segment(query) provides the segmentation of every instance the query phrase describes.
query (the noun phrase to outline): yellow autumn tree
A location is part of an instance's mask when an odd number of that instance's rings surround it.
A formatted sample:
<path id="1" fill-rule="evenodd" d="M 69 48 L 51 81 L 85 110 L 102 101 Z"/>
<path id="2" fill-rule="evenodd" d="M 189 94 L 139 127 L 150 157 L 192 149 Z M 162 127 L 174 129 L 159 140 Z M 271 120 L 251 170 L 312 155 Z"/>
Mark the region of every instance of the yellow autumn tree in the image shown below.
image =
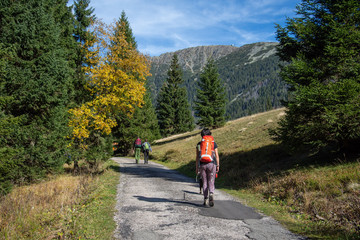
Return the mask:
<path id="1" fill-rule="evenodd" d="M 117 23 L 109 25 L 99 22 L 93 24 L 92 33 L 95 37 L 93 41 L 84 43 L 84 49 L 88 49 L 86 56 L 91 64 L 83 67 L 87 77 L 87 83 L 85 87 L 91 92 L 92 100 L 70 110 L 71 117 L 68 125 L 72 128 L 72 136 L 73 140 L 83 142 L 82 147 L 86 147 L 85 141 L 94 132 L 107 135 L 111 133 L 111 129 L 116 126 L 115 116 L 120 113 L 131 116 L 136 106 L 140 107 L 143 103 L 143 96 L 145 93 L 145 83 L 146 77 L 150 75 L 149 70 L 150 66 L 145 56 L 140 53 L 126 41 L 124 34 L 115 30 L 119 27 Z"/>

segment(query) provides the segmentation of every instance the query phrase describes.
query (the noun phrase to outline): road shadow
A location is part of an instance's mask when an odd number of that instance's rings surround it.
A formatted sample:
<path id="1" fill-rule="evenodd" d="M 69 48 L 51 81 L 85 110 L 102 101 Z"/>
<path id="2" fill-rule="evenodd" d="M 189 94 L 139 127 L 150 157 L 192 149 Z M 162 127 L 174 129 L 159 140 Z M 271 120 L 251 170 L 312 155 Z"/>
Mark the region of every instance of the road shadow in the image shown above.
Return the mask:
<path id="1" fill-rule="evenodd" d="M 116 172 L 120 172 L 119 173 L 121 172 L 120 167 L 119 165 L 112 165 L 110 166 L 109 167 L 109 168 Z"/>
<path id="2" fill-rule="evenodd" d="M 199 192 L 187 191 L 185 190 L 182 192 L 190 194 L 197 195 L 199 194 Z"/>
<path id="3" fill-rule="evenodd" d="M 170 203 L 174 203 L 183 205 L 187 205 L 197 207 L 205 207 L 201 204 L 203 203 L 190 202 L 185 200 L 176 200 L 164 198 L 159 198 L 140 196 L 133 196 L 135 197 L 140 201 L 144 201 L 152 203 L 157 203 L 161 202 Z"/>
<path id="4" fill-rule="evenodd" d="M 192 183 L 196 184 L 195 179 L 191 178 L 179 173 L 178 171 L 165 168 L 161 166 L 153 164 L 152 163 L 148 164 L 138 163 L 140 164 L 132 163 L 121 163 L 127 167 L 114 166 L 110 166 L 111 169 L 117 172 L 126 174 L 131 175 L 133 175 L 145 178 L 161 178 L 170 181 L 177 182 L 181 182 Z"/>
<path id="5" fill-rule="evenodd" d="M 215 200 L 215 204 L 214 207 L 207 207 L 200 209 L 200 215 L 207 216 L 224 219 L 235 220 L 261 219 L 263 216 L 260 214 L 254 209 L 246 206 L 238 202 L 229 200 Z"/>
<path id="6" fill-rule="evenodd" d="M 204 216 L 208 216 L 217 218 L 233 220 L 261 219 L 263 216 L 257 212 L 252 208 L 246 206 L 238 202 L 229 200 L 221 200 L 215 201 L 215 206 L 213 207 L 204 206 L 202 201 L 196 201 L 192 202 L 184 200 L 176 200 L 172 199 L 151 197 L 139 196 L 134 196 L 140 201 L 144 201 L 152 203 L 173 203 L 181 205 L 185 205 L 195 207 L 200 209 L 199 214 Z"/>

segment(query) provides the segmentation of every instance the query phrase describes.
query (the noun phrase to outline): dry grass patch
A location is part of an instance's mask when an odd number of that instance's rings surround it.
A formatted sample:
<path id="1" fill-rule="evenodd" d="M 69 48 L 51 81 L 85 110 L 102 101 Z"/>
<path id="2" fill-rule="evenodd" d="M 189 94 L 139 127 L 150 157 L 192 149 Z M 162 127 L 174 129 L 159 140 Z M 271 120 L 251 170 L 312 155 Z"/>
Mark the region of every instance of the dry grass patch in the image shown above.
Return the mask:
<path id="1" fill-rule="evenodd" d="M 49 180 L 27 186 L 17 187 L 9 194 L 0 199 L 0 239 L 62 239 L 111 239 L 116 226 L 115 222 L 113 218 L 115 209 L 117 189 L 120 171 L 118 164 L 110 160 L 101 165 L 101 168 L 97 174 L 85 174 L 77 176 L 65 175 L 59 176 Z"/>
<path id="2" fill-rule="evenodd" d="M 37 184 L 15 188 L 12 192 L 0 200 L 0 239 L 45 239 L 60 236 L 62 231 L 61 227 L 62 221 L 68 221 L 72 211 L 71 206 L 79 203 L 87 192 L 92 179 L 85 176 L 62 176 L 55 179 Z"/>
<path id="3" fill-rule="evenodd" d="M 261 192 L 269 202 L 278 203 L 287 206 L 290 212 L 294 214 L 306 214 L 313 222 L 322 222 L 328 226 L 331 226 L 333 231 L 344 232 L 350 235 L 358 236 L 360 232 L 360 193 L 357 187 L 360 182 L 360 162 L 341 164 L 335 166 L 330 166 L 304 169 L 296 171 L 292 171 L 282 176 L 273 177 L 269 175 L 268 181 L 263 183 L 254 185 L 253 188 L 256 192 Z"/>
<path id="4" fill-rule="evenodd" d="M 270 139 L 268 132 L 268 128 L 275 126 L 278 119 L 284 111 L 284 109 L 277 109 L 265 113 L 261 113 L 235 120 L 227 122 L 225 126 L 221 128 L 212 130 L 212 133 L 219 148 L 219 152 L 223 157 L 240 151 L 246 151 L 262 147 L 274 143 L 274 141 Z M 171 162 L 172 161 L 186 164 L 195 160 L 195 149 L 196 145 L 201 139 L 200 130 L 195 130 L 193 131 L 168 137 L 157 141 L 152 148 L 153 149 L 152 156 L 155 160 L 166 162 Z M 274 120 L 272 123 L 268 121 L 270 118 Z M 226 160 L 226 158 L 221 160 Z"/>

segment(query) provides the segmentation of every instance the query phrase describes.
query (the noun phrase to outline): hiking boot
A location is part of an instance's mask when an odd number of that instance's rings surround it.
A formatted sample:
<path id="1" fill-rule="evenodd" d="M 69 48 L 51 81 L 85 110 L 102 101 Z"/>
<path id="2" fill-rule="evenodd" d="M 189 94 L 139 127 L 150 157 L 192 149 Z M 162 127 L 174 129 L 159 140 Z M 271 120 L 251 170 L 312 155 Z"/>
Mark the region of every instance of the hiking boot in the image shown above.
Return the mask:
<path id="1" fill-rule="evenodd" d="M 203 205 L 206 206 L 208 205 L 208 198 L 204 198 L 204 202 Z"/>
<path id="2" fill-rule="evenodd" d="M 209 198 L 209 206 L 212 207 L 214 206 L 214 198 L 213 193 L 210 193 Z"/>

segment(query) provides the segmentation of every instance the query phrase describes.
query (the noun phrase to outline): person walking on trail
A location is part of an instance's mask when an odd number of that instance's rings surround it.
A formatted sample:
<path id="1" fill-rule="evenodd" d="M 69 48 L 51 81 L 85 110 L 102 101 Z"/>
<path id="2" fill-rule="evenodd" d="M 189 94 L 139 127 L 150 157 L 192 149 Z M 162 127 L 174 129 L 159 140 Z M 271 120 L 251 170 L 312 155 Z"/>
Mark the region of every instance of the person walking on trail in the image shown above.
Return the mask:
<path id="1" fill-rule="evenodd" d="M 135 156 L 136 164 L 138 164 L 140 159 L 140 154 L 142 146 L 141 139 L 138 137 L 134 142 L 134 143 L 133 147 L 135 152 Z"/>
<path id="2" fill-rule="evenodd" d="M 196 174 L 200 174 L 203 182 L 203 186 L 204 206 L 208 206 L 213 207 L 214 205 L 215 177 L 219 170 L 219 160 L 218 149 L 217 145 L 214 140 L 213 136 L 211 136 L 211 132 L 208 128 L 204 128 L 201 133 L 202 140 L 197 144 L 196 151 Z"/>
<path id="3" fill-rule="evenodd" d="M 142 145 L 143 152 L 144 156 L 144 164 L 148 164 L 149 152 L 152 152 L 151 146 L 149 142 L 148 142 L 146 138 L 145 141 Z"/>

